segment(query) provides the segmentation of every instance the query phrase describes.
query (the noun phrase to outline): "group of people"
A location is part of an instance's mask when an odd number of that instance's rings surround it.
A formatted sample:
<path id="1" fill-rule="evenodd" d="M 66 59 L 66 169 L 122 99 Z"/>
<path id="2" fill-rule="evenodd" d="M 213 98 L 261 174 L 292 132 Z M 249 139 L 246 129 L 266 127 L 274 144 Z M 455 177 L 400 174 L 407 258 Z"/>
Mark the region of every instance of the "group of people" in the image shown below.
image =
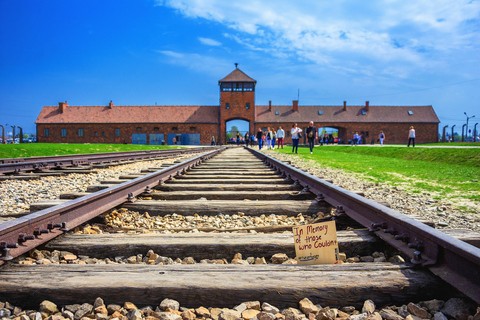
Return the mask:
<path id="1" fill-rule="evenodd" d="M 263 132 L 262 129 L 259 129 L 256 135 L 256 139 L 258 142 L 259 150 L 261 150 L 265 143 L 267 149 L 274 149 L 275 147 L 276 141 L 277 143 L 277 147 L 279 150 L 281 146 L 282 150 L 284 145 L 285 132 L 281 126 L 280 125 L 277 131 L 273 128 L 268 127 L 266 132 Z"/>
<path id="2" fill-rule="evenodd" d="M 277 131 L 273 128 L 268 127 L 266 132 L 259 129 L 256 135 L 251 134 L 248 131 L 243 138 L 237 131 L 236 141 L 237 145 L 243 144 L 253 146 L 257 141 L 260 151 L 265 144 L 267 149 L 274 149 L 276 143 L 278 149 L 282 148 L 283 150 L 285 136 L 285 132 L 280 125 Z M 305 131 L 311 154 L 313 153 L 313 149 L 317 138 L 317 131 L 312 120 L 309 124 Z M 291 133 L 293 149 L 292 152 L 298 153 L 298 146 L 303 130 L 296 125 L 296 123 L 292 125 Z M 415 148 L 415 138 L 416 136 L 414 127 L 411 125 L 408 135 L 408 146 L 409 148 L 411 143 Z M 351 142 L 352 146 L 354 146 L 362 143 L 362 135 L 357 132 L 356 131 Z M 384 132 L 380 131 L 377 142 L 378 140 L 382 147 L 386 138 L 386 137 Z M 215 145 L 215 137 L 212 135 L 211 145 Z"/>
<path id="3" fill-rule="evenodd" d="M 415 146 L 415 141 L 416 135 L 415 130 L 413 126 L 411 126 L 409 130 L 408 137 L 408 142 L 407 147 L 411 147 L 410 146 L 411 143 L 414 148 Z M 358 134 L 356 131 L 351 142 L 352 145 L 354 146 L 362 143 L 362 135 Z M 382 131 L 381 130 L 377 141 L 379 141 L 381 146 L 383 146 L 386 139 L 386 134 Z M 372 140 L 372 145 L 373 143 L 373 138 Z"/>

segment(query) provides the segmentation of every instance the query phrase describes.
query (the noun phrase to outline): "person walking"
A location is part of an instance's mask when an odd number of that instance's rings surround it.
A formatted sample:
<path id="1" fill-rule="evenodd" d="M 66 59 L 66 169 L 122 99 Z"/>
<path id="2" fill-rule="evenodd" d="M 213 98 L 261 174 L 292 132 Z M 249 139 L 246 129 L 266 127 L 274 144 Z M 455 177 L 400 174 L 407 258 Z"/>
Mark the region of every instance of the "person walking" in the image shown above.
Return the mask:
<path id="1" fill-rule="evenodd" d="M 259 129 L 256 136 L 258 141 L 259 150 L 261 150 L 263 142 L 263 133 L 261 129 Z"/>
<path id="2" fill-rule="evenodd" d="M 272 134 L 272 149 L 276 148 L 275 147 L 276 137 L 276 133 L 274 129 L 273 127 L 271 132 Z"/>
<path id="3" fill-rule="evenodd" d="M 250 138 L 250 134 L 248 131 L 245 135 L 245 142 L 244 140 L 245 144 L 245 147 L 248 147 L 249 142 Z"/>
<path id="4" fill-rule="evenodd" d="M 381 131 L 379 135 L 379 140 L 382 147 L 385 139 L 385 135 L 383 131 Z"/>
<path id="5" fill-rule="evenodd" d="M 355 132 L 355 133 L 352 140 L 352 146 L 356 146 L 358 144 L 359 136 L 358 132 Z"/>
<path id="6" fill-rule="evenodd" d="M 298 128 L 296 122 L 292 127 L 291 131 L 293 148 L 292 150 L 292 154 L 293 152 L 298 153 L 298 148 L 299 140 L 301 137 L 301 135 L 302 129 Z"/>
<path id="7" fill-rule="evenodd" d="M 272 136 L 272 132 L 269 126 L 267 129 L 266 138 L 267 145 L 267 149 L 268 151 L 271 147 Z"/>
<path id="8" fill-rule="evenodd" d="M 276 135 L 278 140 L 278 148 L 280 148 L 280 144 L 282 149 L 283 149 L 285 134 L 285 133 L 281 126 L 280 125 Z"/>
<path id="9" fill-rule="evenodd" d="M 309 146 L 310 150 L 310 153 L 313 154 L 313 149 L 315 144 L 316 134 L 316 129 L 314 126 L 314 122 L 312 121 L 310 121 L 309 126 L 306 130 L 305 132 L 308 139 Z"/>
<path id="10" fill-rule="evenodd" d="M 214 146 L 216 145 L 215 141 L 215 137 L 213 136 L 212 135 L 211 141 L 211 145 Z"/>
<path id="11" fill-rule="evenodd" d="M 408 143 L 407 147 L 409 147 L 411 142 L 413 145 L 414 148 L 415 146 L 415 140 L 416 136 L 414 127 L 412 125 L 410 128 L 408 137 L 409 137 Z"/>

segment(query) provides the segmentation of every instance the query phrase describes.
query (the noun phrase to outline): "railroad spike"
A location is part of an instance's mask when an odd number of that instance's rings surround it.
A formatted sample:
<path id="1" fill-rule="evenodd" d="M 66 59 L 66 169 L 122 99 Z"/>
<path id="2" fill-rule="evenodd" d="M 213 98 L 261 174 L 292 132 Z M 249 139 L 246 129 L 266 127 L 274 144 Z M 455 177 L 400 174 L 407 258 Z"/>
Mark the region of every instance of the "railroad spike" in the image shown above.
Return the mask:
<path id="1" fill-rule="evenodd" d="M 134 203 L 136 201 L 136 197 L 132 194 L 134 193 L 129 193 L 127 197 L 127 203 Z"/>
<path id="2" fill-rule="evenodd" d="M 0 260 L 9 261 L 7 260 L 12 260 L 14 257 L 10 255 L 10 250 L 9 248 L 5 248 L 3 249 L 2 249 L 1 253 Z"/>
<path id="3" fill-rule="evenodd" d="M 300 191 L 300 194 L 306 194 L 311 193 L 310 189 L 308 185 L 304 185 L 306 186 Z"/>
<path id="4" fill-rule="evenodd" d="M 346 216 L 345 210 L 344 210 L 342 205 L 337 205 L 336 207 L 335 214 L 337 217 L 341 217 Z"/>
<path id="5" fill-rule="evenodd" d="M 413 258 L 411 259 L 411 263 L 415 265 L 420 265 L 426 261 L 422 258 L 421 253 L 420 251 L 415 251 L 414 254 Z"/>
<path id="6" fill-rule="evenodd" d="M 293 185 L 295 187 L 301 186 L 301 184 L 299 180 L 297 179 L 295 179 L 295 181 Z"/>
<path id="7" fill-rule="evenodd" d="M 18 238 L 18 242 L 21 243 L 25 242 L 29 240 L 34 240 L 35 238 L 35 236 L 34 235 L 20 234 L 19 234 Z"/>
<path id="8" fill-rule="evenodd" d="M 67 228 L 67 224 L 66 222 L 62 222 L 61 225 L 61 226 L 60 230 L 64 232 L 68 232 L 69 230 L 69 228 Z"/>
<path id="9" fill-rule="evenodd" d="M 407 235 L 404 233 L 403 233 L 399 235 L 395 235 L 395 240 L 400 240 L 404 242 L 408 243 L 409 239 L 408 235 Z"/>
<path id="10" fill-rule="evenodd" d="M 315 201 L 320 202 L 325 200 L 325 198 L 323 194 L 324 193 L 318 193 L 316 199 L 315 197 Z"/>
<path id="11" fill-rule="evenodd" d="M 0 249 L 11 248 L 18 248 L 18 243 L 14 243 L 0 242 Z"/>
<path id="12" fill-rule="evenodd" d="M 149 186 L 148 185 L 145 189 L 144 193 L 146 193 L 150 194 L 152 191 L 151 187 Z"/>
<path id="13" fill-rule="evenodd" d="M 34 235 L 37 237 L 41 235 L 41 234 L 45 234 L 51 232 L 47 229 L 36 228 L 34 231 Z"/>
<path id="14" fill-rule="evenodd" d="M 383 222 L 378 223 L 372 222 L 370 227 L 367 229 L 371 232 L 378 231 L 382 228 L 386 228 L 386 224 L 387 223 Z"/>
<path id="15" fill-rule="evenodd" d="M 408 243 L 407 247 L 408 246 L 410 248 L 416 249 L 418 251 L 423 251 L 425 247 L 423 243 L 421 241 L 415 240 L 415 242 L 413 243 Z"/>
<path id="16" fill-rule="evenodd" d="M 49 223 L 47 226 L 47 229 L 51 230 L 57 228 L 61 228 L 62 226 L 61 224 L 57 224 L 52 222 L 53 223 Z"/>
<path id="17" fill-rule="evenodd" d="M 389 234 L 396 235 L 398 232 L 392 227 L 390 228 L 382 230 L 384 231 L 384 232 Z"/>

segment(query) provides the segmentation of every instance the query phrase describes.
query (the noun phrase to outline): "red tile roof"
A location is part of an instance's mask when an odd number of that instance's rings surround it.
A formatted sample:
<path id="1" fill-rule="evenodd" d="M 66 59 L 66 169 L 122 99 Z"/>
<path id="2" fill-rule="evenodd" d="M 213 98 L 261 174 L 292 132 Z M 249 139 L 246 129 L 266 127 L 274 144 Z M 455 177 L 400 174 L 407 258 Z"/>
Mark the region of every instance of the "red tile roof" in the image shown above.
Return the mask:
<path id="1" fill-rule="evenodd" d="M 292 106 L 273 106 L 269 112 L 269 106 L 256 105 L 256 122 L 274 122 L 278 123 L 285 122 L 308 122 L 313 120 L 315 122 L 353 122 L 411 123 L 438 123 L 440 122 L 432 106 L 369 106 L 369 110 L 365 115 L 361 112 L 366 110 L 365 106 L 347 106 L 347 110 L 343 112 L 343 106 L 298 106 L 298 111 L 294 111 Z M 412 115 L 409 115 L 408 111 L 412 111 Z M 322 111 L 321 116 L 317 111 Z M 276 111 L 280 112 L 276 116 Z"/>
<path id="2" fill-rule="evenodd" d="M 114 123 L 218 123 L 218 106 L 114 106 L 111 108 L 108 106 L 66 106 L 65 110 L 62 114 L 58 106 L 45 106 L 42 109 L 35 123 Z"/>
<path id="3" fill-rule="evenodd" d="M 256 83 L 256 80 L 255 80 L 251 78 L 242 71 L 241 70 L 237 68 L 228 75 L 219 81 L 219 83 L 224 82 L 252 82 Z"/>

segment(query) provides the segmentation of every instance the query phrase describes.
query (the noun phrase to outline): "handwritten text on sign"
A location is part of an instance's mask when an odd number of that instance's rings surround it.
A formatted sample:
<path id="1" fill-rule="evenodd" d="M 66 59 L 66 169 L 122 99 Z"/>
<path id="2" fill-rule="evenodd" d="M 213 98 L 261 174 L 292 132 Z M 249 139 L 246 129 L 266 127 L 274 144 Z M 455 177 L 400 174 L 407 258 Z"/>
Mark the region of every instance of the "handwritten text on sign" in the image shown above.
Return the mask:
<path id="1" fill-rule="evenodd" d="M 293 227 L 293 233 L 296 253 L 296 257 L 298 264 L 333 264 L 338 263 L 338 246 L 335 221 L 329 221 L 329 222 Z"/>

